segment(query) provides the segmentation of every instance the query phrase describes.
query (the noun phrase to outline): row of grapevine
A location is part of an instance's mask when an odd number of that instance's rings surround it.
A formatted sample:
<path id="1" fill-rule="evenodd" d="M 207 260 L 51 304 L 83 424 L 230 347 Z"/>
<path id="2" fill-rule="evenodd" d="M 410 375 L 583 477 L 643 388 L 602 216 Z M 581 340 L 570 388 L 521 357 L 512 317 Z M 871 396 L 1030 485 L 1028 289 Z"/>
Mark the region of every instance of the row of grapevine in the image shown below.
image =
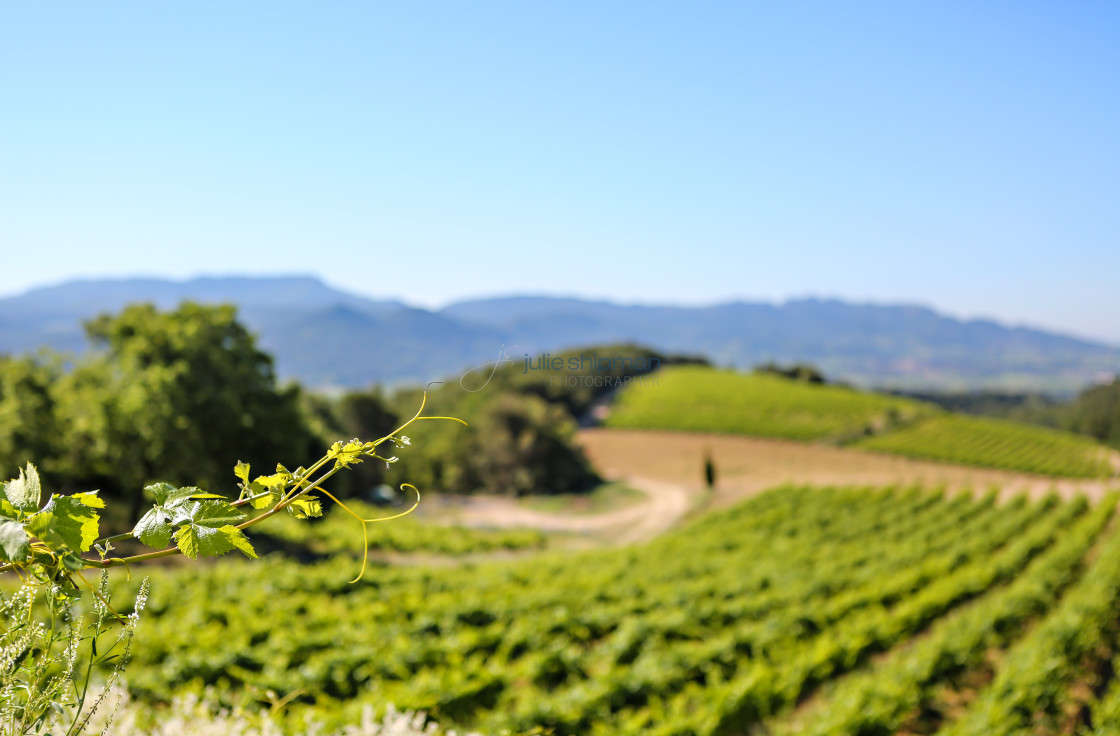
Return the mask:
<path id="1" fill-rule="evenodd" d="M 1055 476 L 1082 477 L 1106 477 L 1114 474 L 1106 449 L 1085 437 L 1050 429 L 994 419 L 945 414 L 890 432 L 874 435 L 857 443 L 860 447 L 915 457 L 923 457 L 954 463 L 1002 468 Z"/>
<path id="2" fill-rule="evenodd" d="M 632 389 L 621 392 L 606 423 L 616 428 L 728 433 L 806 441 L 827 440 L 910 457 L 1064 477 L 1098 478 L 1116 476 L 1115 452 L 1088 437 L 1029 424 L 944 412 L 931 405 L 898 397 L 835 386 L 810 385 L 768 375 L 746 374 L 695 367 L 676 366 L 659 370 L 656 390 Z"/>
<path id="3" fill-rule="evenodd" d="M 793 645 L 768 661 L 754 662 L 723 684 L 690 693 L 679 702 L 666 703 L 663 713 L 651 713 L 651 734 L 725 734 L 745 730 L 795 704 L 811 687 L 863 663 L 870 654 L 883 652 L 903 642 L 958 605 L 1014 578 L 1029 562 L 1046 549 L 1067 524 L 1084 510 L 1084 503 L 1062 505 L 996 553 L 972 560 L 890 607 L 871 607 L 837 623 L 811 639 Z"/>
<path id="4" fill-rule="evenodd" d="M 161 571 L 149 609 L 145 642 L 129 675 L 133 692 L 147 699 L 168 699 L 174 691 L 218 685 L 221 693 L 302 692 L 287 710 L 295 721 L 309 708 L 345 723 L 369 703 L 427 710 L 442 721 L 487 732 L 552 727 L 558 733 L 707 733 L 736 724 L 748 724 L 786 708 L 818 683 L 859 666 L 872 654 L 890 650 L 947 613 L 1012 579 L 1085 511 L 1085 502 L 997 503 L 991 493 L 979 499 L 902 489 L 784 487 L 640 547 L 562 555 L 545 552 L 527 560 L 433 568 L 380 568 L 363 583 L 349 587 L 337 574 L 337 562 L 305 565 L 293 576 L 290 565 L 266 560 L 250 569 L 226 562 L 200 572 Z M 178 609 L 166 590 L 193 597 L 190 609 Z M 299 627 L 277 627 L 276 621 L 299 621 Z"/>
<path id="5" fill-rule="evenodd" d="M 979 560 L 1017 533 L 1038 516 L 1040 509 L 1022 507 L 981 524 L 962 524 L 951 530 L 957 548 L 945 555 L 920 554 L 919 548 L 901 544 L 895 553 L 884 547 L 875 551 L 889 559 L 894 554 L 914 567 L 894 567 L 892 577 L 890 561 L 867 579 L 852 578 L 857 587 L 836 590 L 824 595 L 809 595 L 772 612 L 744 611 L 739 603 L 732 604 L 736 617 L 716 618 L 705 608 L 694 609 L 696 614 L 668 620 L 669 630 L 650 625 L 641 627 L 643 646 L 627 670 L 615 668 L 593 670 L 595 678 L 583 678 L 567 687 L 513 702 L 508 715 L 512 722 L 500 724 L 520 729 L 543 723 L 563 733 L 577 733 L 600 725 L 609 729 L 616 719 L 649 705 L 649 697 L 663 699 L 692 682 L 707 680 L 696 676 L 706 670 L 719 670 L 718 677 L 729 677 L 751 662 L 787 662 L 800 651 L 813 649 L 830 628 L 853 613 L 874 616 L 885 606 L 944 576 L 969 559 Z"/>
<path id="6" fill-rule="evenodd" d="M 1100 652 L 1114 639 L 1120 593 L 1120 534 L 1113 533 L 1106 541 L 1079 584 L 1062 599 L 1059 606 L 1028 635 L 1009 650 L 994 681 L 971 706 L 966 716 L 943 730 L 944 736 L 1004 736 L 1029 728 L 1060 729 L 1069 715 L 1070 684 L 1083 673 L 1085 660 Z"/>
<path id="7" fill-rule="evenodd" d="M 900 729 L 909 716 L 926 705 L 944 678 L 980 666 L 988 649 L 1006 647 L 1021 629 L 1024 623 L 1053 605 L 1082 562 L 1087 551 L 1112 515 L 1117 498 L 1111 497 L 1069 530 L 1049 552 L 1035 560 L 1026 571 L 1009 585 L 994 590 L 974 604 L 938 622 L 926 637 L 894 652 L 874 668 L 842 681 L 820 706 L 815 717 L 791 726 L 789 732 L 818 736 L 837 736 L 841 734 L 892 733 Z"/>
<path id="8" fill-rule="evenodd" d="M 546 536 L 539 531 L 529 529 L 481 530 L 455 526 L 443 526 L 401 518 L 389 523 L 368 526 L 368 548 L 375 551 L 407 553 L 420 552 L 435 554 L 459 555 L 507 550 L 536 550 L 546 547 Z M 323 520 L 300 521 L 282 514 L 256 534 L 284 549 L 324 556 L 339 554 L 361 555 L 367 547 L 367 542 L 363 537 L 361 524 L 340 508 L 329 509 Z M 364 518 L 375 518 L 396 513 L 359 501 L 345 502 L 355 513 Z"/>

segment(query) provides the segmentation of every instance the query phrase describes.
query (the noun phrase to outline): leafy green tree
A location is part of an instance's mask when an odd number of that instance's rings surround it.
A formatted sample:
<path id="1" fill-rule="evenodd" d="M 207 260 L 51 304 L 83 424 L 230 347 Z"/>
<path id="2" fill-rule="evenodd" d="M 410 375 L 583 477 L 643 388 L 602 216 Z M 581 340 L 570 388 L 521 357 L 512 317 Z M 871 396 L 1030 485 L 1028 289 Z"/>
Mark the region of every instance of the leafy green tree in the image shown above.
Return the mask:
<path id="1" fill-rule="evenodd" d="M 333 400 L 320 395 L 308 394 L 303 397 L 303 407 L 311 428 L 316 435 L 327 440 L 338 437 L 358 437 L 381 438 L 401 423 L 402 416 L 393 410 L 378 388 L 366 392 L 356 391 L 348 392 Z M 332 486 L 333 492 L 340 496 L 351 497 L 368 496 L 373 489 L 386 482 L 387 472 L 383 464 L 366 462 L 341 477 Z"/>
<path id="2" fill-rule="evenodd" d="M 271 357 L 257 347 L 254 337 L 237 319 L 233 306 L 208 306 L 186 302 L 174 311 L 161 312 L 151 305 L 132 305 L 117 315 L 103 315 L 87 323 L 87 334 L 100 353 L 76 366 L 59 385 L 60 419 L 69 428 L 67 474 L 74 478 L 97 481 L 107 493 L 128 495 L 131 505 L 129 516 L 134 518 L 145 501 L 139 490 L 149 481 L 157 479 L 177 484 L 190 483 L 215 491 L 228 483 L 228 467 L 240 459 L 259 464 L 280 457 L 304 457 L 317 443 L 303 420 L 297 387 L 278 389 Z"/>
<path id="3" fill-rule="evenodd" d="M 1102 441 L 1120 447 L 1120 379 L 1114 379 L 1112 382 L 1087 389 L 1079 395 L 1070 412 L 1070 428 L 1075 431 L 1090 435 Z"/>
<path id="4" fill-rule="evenodd" d="M 576 424 L 562 406 L 549 403 L 535 396 L 512 393 L 493 393 L 480 400 L 481 392 L 455 407 L 451 413 L 468 421 L 469 429 L 448 432 L 446 427 L 433 428 L 422 446 L 405 457 L 401 472 L 421 487 L 457 494 L 488 493 L 506 495 L 550 494 L 576 492 L 593 487 L 599 480 L 575 440 Z"/>
<path id="5" fill-rule="evenodd" d="M 0 477 L 10 477 L 32 460 L 40 463 L 48 471 L 56 470 L 61 444 L 60 440 L 61 428 L 56 408 L 57 401 L 53 389 L 61 373 L 59 361 L 48 356 L 0 357 Z"/>

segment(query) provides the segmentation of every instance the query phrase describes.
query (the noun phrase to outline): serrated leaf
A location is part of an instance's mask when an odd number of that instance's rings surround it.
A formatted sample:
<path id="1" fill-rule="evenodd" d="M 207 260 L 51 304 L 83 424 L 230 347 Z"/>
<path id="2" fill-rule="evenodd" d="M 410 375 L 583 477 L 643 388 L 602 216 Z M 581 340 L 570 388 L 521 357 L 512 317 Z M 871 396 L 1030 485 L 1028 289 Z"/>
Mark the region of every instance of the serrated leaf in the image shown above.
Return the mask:
<path id="1" fill-rule="evenodd" d="M 362 455 L 367 449 L 366 444 L 357 439 L 354 439 L 346 443 L 340 441 L 333 443 L 328 452 L 328 457 L 335 460 L 336 467 L 344 468 L 356 463 L 362 462 Z"/>
<path id="2" fill-rule="evenodd" d="M 63 546 L 74 552 L 80 553 L 88 551 L 99 536 L 99 514 L 80 500 L 72 496 L 62 496 L 55 494 L 39 513 L 32 516 L 26 524 L 26 529 L 41 540 L 56 548 Z"/>
<path id="3" fill-rule="evenodd" d="M 17 562 L 27 559 L 29 552 L 29 537 L 22 524 L 15 521 L 3 521 L 0 525 L 0 558 L 6 561 Z"/>
<path id="4" fill-rule="evenodd" d="M 27 512 L 37 511 L 41 502 L 41 489 L 39 476 L 34 464 L 28 463 L 25 471 L 21 468 L 19 478 L 11 480 L 4 489 L 7 500 L 17 509 Z"/>
<path id="5" fill-rule="evenodd" d="M 304 519 L 322 516 L 322 508 L 321 501 L 315 497 L 302 497 L 293 501 L 286 507 L 290 515 L 297 519 Z"/>
<path id="6" fill-rule="evenodd" d="M 81 557 L 71 552 L 69 552 L 60 557 L 64 567 L 72 572 L 81 570 L 85 568 L 85 563 Z"/>
<path id="7" fill-rule="evenodd" d="M 178 488 L 166 482 L 157 482 L 145 486 L 144 490 L 153 496 L 156 505 L 164 506 L 173 504 L 176 501 L 182 501 L 188 499 L 194 495 L 201 492 L 198 488 L 189 486 Z"/>
<path id="8" fill-rule="evenodd" d="M 192 502 L 183 506 L 184 520 L 197 525 L 215 528 L 246 519 L 246 514 L 224 500 L 203 500 Z"/>
<path id="9" fill-rule="evenodd" d="M 234 468 L 234 475 L 241 480 L 243 484 L 249 485 L 249 479 L 250 465 L 239 460 Z"/>
<path id="10" fill-rule="evenodd" d="M 185 537 L 179 533 L 188 526 L 206 529 L 218 528 L 244 519 L 246 515 L 220 496 L 198 492 L 197 488 L 174 489 L 166 484 L 154 484 L 148 487 L 156 496 L 165 500 L 164 504 L 157 504 L 137 523 L 132 532 L 133 536 L 149 547 L 162 549 L 168 546 L 173 538 L 185 555 L 189 549 L 197 555 L 197 540 L 206 533 L 196 530 Z M 187 496 L 183 491 L 191 491 Z M 168 486 L 162 488 L 152 486 Z"/>
<path id="11" fill-rule="evenodd" d="M 199 551 L 197 534 L 191 526 L 185 526 L 177 530 L 174 534 L 176 545 L 184 555 L 191 559 L 197 559 Z"/>
<path id="12" fill-rule="evenodd" d="M 106 508 L 106 502 L 98 496 L 98 491 L 91 491 L 75 494 L 71 497 L 78 501 L 84 505 L 93 508 Z"/>
<path id="13" fill-rule="evenodd" d="M 270 490 L 267 495 L 262 495 L 253 499 L 250 503 L 254 509 L 264 509 L 275 505 L 281 499 L 281 492 L 277 490 Z M 262 489 L 256 493 L 264 493 L 264 489 Z"/>
<path id="14" fill-rule="evenodd" d="M 220 556 L 232 550 L 234 545 L 230 535 L 224 532 L 221 527 L 215 528 L 192 524 L 182 527 L 174 533 L 174 537 L 178 547 L 188 558 L 195 559 L 199 556 Z"/>
<path id="15" fill-rule="evenodd" d="M 260 476 L 254 480 L 254 484 L 259 484 L 265 488 L 274 489 L 281 489 L 287 486 L 291 479 L 290 474 L 280 472 L 273 475 L 267 476 Z"/>
<path id="16" fill-rule="evenodd" d="M 0 486 L 0 516 L 1 516 L 11 519 L 16 519 L 18 515 L 18 512 L 14 506 L 7 500 L 6 491 L 7 483 L 2 483 Z"/>
<path id="17" fill-rule="evenodd" d="M 229 526 L 222 527 L 218 530 L 225 533 L 229 539 L 230 543 L 248 557 L 256 560 L 258 556 L 247 537 L 241 530 L 234 526 Z"/>
<path id="18" fill-rule="evenodd" d="M 172 531 L 172 527 L 169 522 L 171 518 L 165 510 L 155 506 L 141 518 L 132 531 L 132 535 L 144 544 L 152 548 L 163 549 L 170 545 Z"/>

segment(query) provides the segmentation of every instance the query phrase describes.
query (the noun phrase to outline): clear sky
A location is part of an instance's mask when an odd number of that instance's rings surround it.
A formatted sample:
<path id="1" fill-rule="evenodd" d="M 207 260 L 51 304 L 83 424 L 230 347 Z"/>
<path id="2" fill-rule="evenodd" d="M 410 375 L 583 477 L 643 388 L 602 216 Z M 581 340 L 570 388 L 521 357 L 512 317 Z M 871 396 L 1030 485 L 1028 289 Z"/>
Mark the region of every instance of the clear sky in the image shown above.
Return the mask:
<path id="1" fill-rule="evenodd" d="M 0 295 L 80 276 L 313 273 L 346 290 L 433 306 L 467 296 L 536 292 L 647 302 L 691 303 L 813 295 L 927 303 L 961 316 L 986 315 L 1120 342 L 1120 7 L 1116 3 L 489 2 L 110 2 L 5 3 L 0 15 Z"/>

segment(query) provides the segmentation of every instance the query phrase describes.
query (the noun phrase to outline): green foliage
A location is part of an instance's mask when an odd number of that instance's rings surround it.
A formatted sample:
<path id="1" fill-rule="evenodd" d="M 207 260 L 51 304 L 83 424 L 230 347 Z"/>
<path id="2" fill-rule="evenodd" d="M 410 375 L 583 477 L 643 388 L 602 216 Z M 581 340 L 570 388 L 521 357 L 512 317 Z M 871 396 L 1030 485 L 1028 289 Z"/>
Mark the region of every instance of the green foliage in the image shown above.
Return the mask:
<path id="1" fill-rule="evenodd" d="M 783 487 L 641 547 L 440 568 L 384 568 L 365 585 L 340 586 L 329 563 L 306 566 L 295 576 L 283 560 L 220 564 L 201 572 L 160 571 L 149 624 L 155 634 L 130 672 L 130 685 L 141 698 L 163 700 L 188 689 L 220 684 L 231 701 L 240 689 L 300 694 L 286 716 L 294 730 L 307 714 L 341 723 L 354 720 L 363 707 L 424 709 L 443 722 L 488 733 L 553 729 L 555 734 L 708 734 L 744 732 L 771 723 L 821 682 L 859 668 L 871 655 L 901 647 L 918 633 L 955 621 L 935 640 L 940 647 L 960 646 L 980 657 L 992 642 L 1007 642 L 1058 598 L 1112 514 L 1115 499 L 1090 509 L 1083 500 L 997 503 L 992 495 L 979 499 L 906 490 Z M 953 660 L 932 654 L 927 662 L 942 668 L 929 687 L 948 672 Z M 272 622 L 298 618 L 306 624 L 298 631 L 275 627 Z M 889 693 L 889 680 L 879 680 L 878 693 Z"/>
<path id="2" fill-rule="evenodd" d="M 599 481 L 583 453 L 575 443 L 576 424 L 561 404 L 549 403 L 535 395 L 498 390 L 464 394 L 454 385 L 436 392 L 432 402 L 443 411 L 464 418 L 471 425 L 467 432 L 451 432 L 449 427 L 438 428 L 426 439 L 425 446 L 402 460 L 402 472 L 421 486 L 459 494 L 487 493 L 513 495 L 570 493 L 591 488 Z M 406 403 L 414 399 L 406 394 L 400 399 Z"/>
<path id="3" fill-rule="evenodd" d="M 257 464 L 279 456 L 306 456 L 316 442 L 303 420 L 297 389 L 277 390 L 271 358 L 257 347 L 251 334 L 237 321 L 234 308 L 185 303 L 175 310 L 162 313 L 149 305 L 130 306 L 115 316 L 105 315 L 87 324 L 87 332 L 99 351 L 82 357 L 67 371 L 57 359 L 9 359 L 0 361 L 0 416 L 0 472 L 14 473 L 16 468 L 34 459 L 55 486 L 100 487 L 106 497 L 128 499 L 128 505 L 117 510 L 116 520 L 135 519 L 144 503 L 139 489 L 154 479 L 212 489 L 222 488 L 237 454 Z"/>
<path id="4" fill-rule="evenodd" d="M 383 437 L 402 422 L 402 417 L 409 413 L 415 404 L 406 405 L 402 403 L 395 409 L 378 388 L 363 392 L 352 391 L 332 400 L 321 395 L 311 394 L 303 396 L 303 410 L 314 433 L 324 441 L 337 437 Z M 337 496 L 345 498 L 356 498 L 367 497 L 371 491 L 386 482 L 387 470 L 381 463 L 364 463 L 338 479 L 331 487 Z"/>
<path id="5" fill-rule="evenodd" d="M 509 356 L 510 363 L 482 366 L 432 392 L 432 403 L 442 412 L 465 418 L 473 428 L 464 435 L 450 432 L 448 427 L 435 430 L 423 449 L 405 460 L 405 473 L 424 486 L 456 494 L 489 493 L 505 495 L 548 495 L 587 491 L 600 481 L 574 440 L 577 424 L 603 395 L 622 386 L 624 381 L 647 374 L 659 365 L 699 362 L 693 358 L 663 355 L 634 345 L 606 345 L 548 355 L 548 368 L 527 370 L 524 356 Z M 412 405 L 416 396 L 406 391 L 394 399 L 397 404 Z M 537 367 L 544 356 L 534 356 L 529 361 Z"/>
<path id="6" fill-rule="evenodd" d="M 1092 436 L 1111 445 L 1120 447 L 1120 379 L 1115 379 L 1109 383 L 1087 389 L 1079 395 L 1069 412 L 1068 429 Z"/>
<path id="7" fill-rule="evenodd" d="M 124 666 L 129 662 L 134 631 L 148 596 L 148 581 L 144 581 L 136 593 L 133 611 L 125 618 L 111 611 L 107 576 L 103 570 L 99 586 L 91 591 L 92 622 L 78 616 L 78 596 L 55 587 L 28 582 L 10 595 L 0 594 L 0 733 L 16 735 L 81 734 L 118 682 Z M 90 673 L 96 667 L 109 671 L 103 685 L 90 701 Z M 90 651 L 83 664 L 80 651 L 87 646 Z"/>
<path id="8" fill-rule="evenodd" d="M 749 375 L 698 368 L 679 367 L 662 370 L 656 386 L 630 388 L 621 394 L 607 423 L 611 427 L 721 432 L 804 440 L 830 440 L 912 457 L 1066 477 L 1110 477 L 1120 468 L 1116 454 L 1091 440 L 1067 432 L 997 419 L 948 414 L 932 406 L 902 398 L 832 386 L 811 385 L 762 374 Z"/>
<path id="9" fill-rule="evenodd" d="M 387 461 L 376 453 L 384 442 L 402 446 L 411 442 L 399 432 L 422 417 L 423 402 L 419 412 L 400 427 L 373 441 L 337 441 L 316 463 L 290 471 L 280 464 L 272 474 L 251 479 L 250 464 L 239 461 L 232 467 L 241 494 L 234 500 L 190 486 L 180 487 L 162 481 L 145 487 L 153 503 L 129 534 L 101 537 L 99 511 L 107 506 L 96 491 L 65 495 L 53 494 L 42 504 L 42 482 L 35 466 L 29 463 L 14 479 L 0 485 L 0 550 L 6 563 L 0 571 L 15 572 L 27 583 L 18 595 L 2 604 L 7 623 L 0 631 L 0 720 L 11 734 L 41 734 L 64 728 L 67 736 L 80 734 L 108 690 L 103 690 L 89 711 L 84 710 L 93 666 L 110 662 L 109 653 L 97 643 L 111 617 L 123 624 L 116 642 L 129 644 L 136 618 L 148 595 L 146 580 L 137 594 L 135 613 L 124 618 L 109 608 L 106 569 L 181 553 L 190 558 L 223 555 L 235 549 L 254 559 L 258 555 L 243 530 L 287 510 L 291 518 L 306 519 L 322 514 L 321 503 L 313 491 L 329 497 L 359 522 L 365 546 L 367 525 L 384 519 L 361 519 L 322 486 L 339 471 L 371 459 Z M 71 616 L 71 607 L 81 594 L 81 585 L 89 589 L 97 616 L 93 633 L 85 637 L 82 622 Z M 121 557 L 112 555 L 113 542 L 127 536 L 158 551 Z M 90 641 L 89 665 L 83 675 L 74 673 L 80 643 Z M 82 572 L 88 568 L 102 568 L 101 587 L 92 589 Z M 127 659 L 127 653 L 117 660 L 105 688 L 111 687 Z M 43 598 L 50 627 L 40 620 L 44 614 L 34 603 Z M 249 519 L 243 508 L 257 508 L 262 512 Z M 59 656 L 57 648 L 65 640 L 65 651 Z M 357 581 L 366 569 L 364 556 Z M 98 556 L 86 556 L 94 548 Z"/>
<path id="10" fill-rule="evenodd" d="M 64 433 L 65 423 L 61 420 L 57 406 L 57 387 L 61 371 L 59 360 L 45 356 L 16 358 L 0 356 L 0 477 L 9 477 L 30 462 L 50 462 L 61 455 L 60 447 L 65 441 Z"/>
<path id="11" fill-rule="evenodd" d="M 915 709 L 928 708 L 940 690 L 963 672 L 982 668 L 990 651 L 1008 646 L 1022 632 L 1025 625 L 1050 608 L 1082 569 L 1086 553 L 1114 512 L 1118 497 L 1111 495 L 1064 533 L 1044 554 L 1038 555 L 1026 570 L 1008 585 L 991 591 L 972 606 L 965 607 L 937 622 L 928 635 L 910 647 L 898 648 L 873 670 L 863 672 L 841 683 L 808 722 L 789 731 L 818 736 L 845 733 L 892 733 L 900 729 Z M 1108 569 L 1097 568 L 1083 578 L 1083 584 L 1098 580 L 1097 573 Z M 1109 548 L 1117 546 L 1117 535 L 1113 532 L 1106 543 Z M 1053 654 L 1045 648 L 1038 653 Z"/>
<path id="12" fill-rule="evenodd" d="M 633 387 L 622 391 L 607 422 L 608 426 L 621 428 L 666 429 L 743 434 L 801 440 L 843 440 L 878 431 L 928 415 L 936 410 L 918 402 L 842 387 L 813 385 L 766 374 L 747 374 L 696 367 L 671 367 L 658 372 L 658 385 Z"/>
<path id="13" fill-rule="evenodd" d="M 144 488 L 155 500 L 153 507 L 139 521 L 133 531 L 133 536 L 149 547 L 160 548 L 166 547 L 172 539 L 183 554 L 192 559 L 202 556 L 218 556 L 236 548 L 253 559 L 257 556 L 241 530 L 232 524 L 244 520 L 246 515 L 215 494 L 207 494 L 194 487 L 176 488 L 166 483 L 156 483 Z M 247 483 L 248 465 L 239 462 L 234 473 L 242 478 L 242 469 Z M 275 504 L 281 501 L 279 490 L 274 497 L 265 498 Z"/>
<path id="14" fill-rule="evenodd" d="M 963 464 L 1001 468 L 1055 476 L 1078 477 L 1106 477 L 1114 475 L 1116 471 L 1109 459 L 1109 450 L 1090 439 L 1062 431 L 990 418 L 945 414 L 906 427 L 862 440 L 857 445 L 869 449 Z"/>
<path id="15" fill-rule="evenodd" d="M 813 365 L 801 363 L 794 363 L 787 366 L 783 366 L 774 362 L 768 362 L 759 366 L 755 370 L 759 373 L 774 375 L 811 384 L 823 384 L 828 382 L 824 374 Z"/>
<path id="16" fill-rule="evenodd" d="M 368 538 L 368 549 L 387 552 L 459 555 L 507 550 L 526 550 L 541 549 L 546 546 L 546 538 L 540 531 L 519 529 L 505 530 L 478 530 L 455 526 L 443 526 L 406 519 L 371 529 Z M 353 555 L 363 553 L 361 530 L 342 509 L 334 509 L 325 515 L 323 521 L 307 524 L 288 518 L 278 517 L 266 527 L 254 531 L 253 538 L 266 537 L 279 544 L 279 551 L 299 555 L 331 556 L 340 554 Z M 361 517 L 373 517 L 385 511 L 375 506 L 358 501 L 351 501 L 346 504 Z"/>

